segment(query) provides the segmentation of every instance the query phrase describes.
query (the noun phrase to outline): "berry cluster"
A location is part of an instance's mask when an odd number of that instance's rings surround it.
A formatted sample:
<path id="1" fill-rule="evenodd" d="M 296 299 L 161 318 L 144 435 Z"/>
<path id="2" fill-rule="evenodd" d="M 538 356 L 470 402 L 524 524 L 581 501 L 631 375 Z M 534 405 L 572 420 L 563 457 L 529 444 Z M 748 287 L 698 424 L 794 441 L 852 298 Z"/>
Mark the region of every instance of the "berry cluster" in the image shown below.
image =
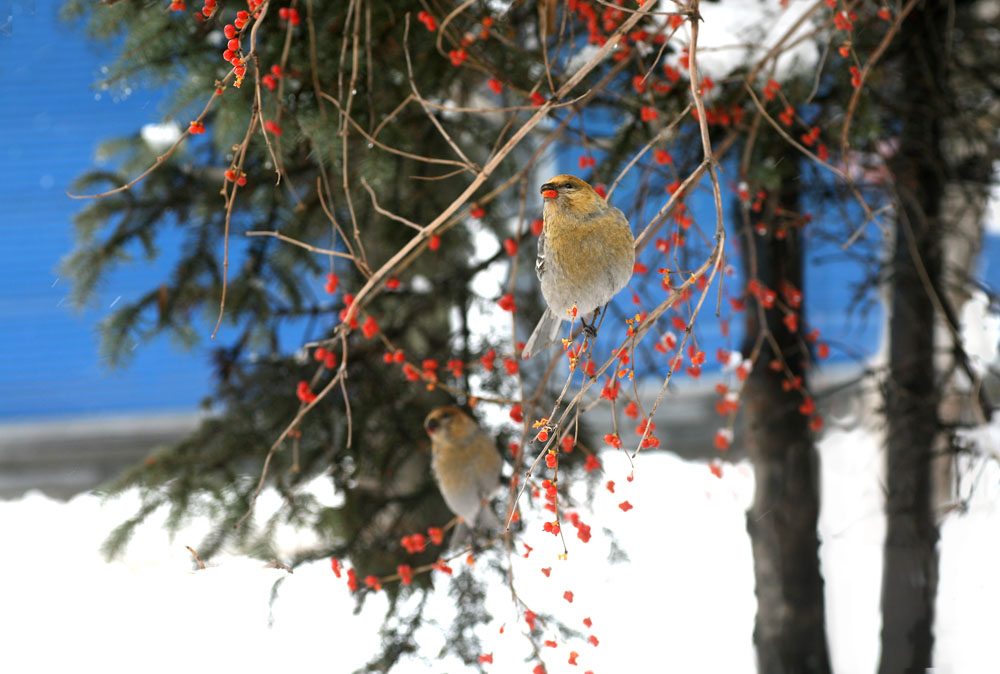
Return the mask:
<path id="1" fill-rule="evenodd" d="M 290 25 L 295 26 L 299 25 L 300 21 L 300 17 L 297 8 L 281 7 L 278 12 L 280 19 L 287 21 Z"/>

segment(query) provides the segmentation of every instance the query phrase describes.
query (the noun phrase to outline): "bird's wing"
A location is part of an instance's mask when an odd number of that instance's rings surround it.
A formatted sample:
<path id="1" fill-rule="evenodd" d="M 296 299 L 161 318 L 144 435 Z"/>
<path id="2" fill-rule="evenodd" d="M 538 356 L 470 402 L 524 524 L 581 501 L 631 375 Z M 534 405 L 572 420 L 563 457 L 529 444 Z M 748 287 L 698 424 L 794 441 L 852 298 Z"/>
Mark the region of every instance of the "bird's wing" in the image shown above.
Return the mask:
<path id="1" fill-rule="evenodd" d="M 545 271 L 545 234 L 544 229 L 539 235 L 537 241 L 537 255 L 535 265 L 536 277 L 541 280 Z"/>
<path id="2" fill-rule="evenodd" d="M 628 228 L 629 224 L 627 219 L 623 212 L 619 208 L 611 206 L 610 209 L 614 215 L 616 220 L 625 227 Z"/>

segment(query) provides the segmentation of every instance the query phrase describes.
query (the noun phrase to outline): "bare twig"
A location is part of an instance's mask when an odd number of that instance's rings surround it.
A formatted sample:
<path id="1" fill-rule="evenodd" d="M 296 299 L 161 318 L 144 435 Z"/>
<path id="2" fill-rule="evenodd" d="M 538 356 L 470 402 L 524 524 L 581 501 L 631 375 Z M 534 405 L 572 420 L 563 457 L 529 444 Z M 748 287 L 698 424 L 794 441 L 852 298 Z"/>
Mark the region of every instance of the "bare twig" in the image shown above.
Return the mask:
<path id="1" fill-rule="evenodd" d="M 348 259 L 353 259 L 352 254 L 325 248 L 317 247 L 300 241 L 282 234 L 276 230 L 271 231 L 261 230 L 252 230 L 243 233 L 247 237 L 264 236 L 269 236 L 274 237 L 282 241 L 305 249 L 315 253 Z"/>
<path id="2" fill-rule="evenodd" d="M 191 546 L 184 546 L 192 555 L 199 566 L 200 569 L 202 570 L 206 569 L 206 566 L 197 553 Z"/>

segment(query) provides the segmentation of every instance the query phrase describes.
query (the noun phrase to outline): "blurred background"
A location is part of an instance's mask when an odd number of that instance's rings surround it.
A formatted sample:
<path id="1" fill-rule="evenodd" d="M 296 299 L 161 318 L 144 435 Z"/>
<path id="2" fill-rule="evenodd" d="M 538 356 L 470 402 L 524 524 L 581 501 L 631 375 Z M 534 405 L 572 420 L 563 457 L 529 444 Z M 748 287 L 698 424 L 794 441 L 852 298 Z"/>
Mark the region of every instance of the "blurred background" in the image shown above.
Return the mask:
<path id="1" fill-rule="evenodd" d="M 226 322 L 213 342 L 211 312 L 189 311 L 174 335 L 151 330 L 140 339 L 125 335 L 112 348 L 99 337 L 118 308 L 143 301 L 170 277 L 191 242 L 179 214 L 170 213 L 147 250 L 133 246 L 130 259 L 109 268 L 82 307 L 72 300 L 72 282 L 59 269 L 76 244 L 73 219 L 88 203 L 68 197 L 72 182 L 91 170 L 113 174 L 130 162 L 112 140 L 126 135 L 154 155 L 175 140 L 181 127 L 167 119 L 168 96 L 184 88 L 184 81 L 143 74 L 133 83 L 108 69 L 126 44 L 120 36 L 97 40 L 86 37 L 82 21 L 61 21 L 55 2 L 0 3 L 0 265 L 0 499 L 15 500 L 42 494 L 62 501 L 109 483 L 136 466 L 153 467 L 160 453 L 179 446 L 181 459 L 197 452 L 198 440 L 185 445 L 240 387 L 229 380 L 235 364 L 285 358 L 253 392 L 283 384 L 292 403 L 293 385 L 309 363 L 301 344 L 328 334 L 337 311 L 324 303 L 282 320 L 268 347 L 248 346 L 243 326 Z M 845 255 L 839 250 L 859 210 L 832 208 L 824 197 L 806 196 L 802 209 L 815 213 L 818 235 L 806 234 L 803 290 L 807 293 L 809 330 L 819 330 L 831 353 L 810 376 L 818 411 L 835 442 L 824 449 L 825 487 L 849 490 L 856 475 L 865 474 L 868 506 L 882 497 L 882 468 L 869 457 L 852 459 L 849 448 L 858 444 L 880 452 L 883 369 L 887 355 L 884 277 L 881 265 L 887 253 L 877 235 Z M 723 487 L 698 481 L 720 462 L 715 437 L 720 424 L 717 384 L 732 381 L 732 370 L 714 357 L 717 351 L 739 352 L 746 334 L 740 320 L 724 331 L 709 307 L 695 328 L 699 349 L 710 355 L 701 377 L 678 376 L 654 420 L 668 456 L 664 465 L 677 490 L 695 485 L 686 497 L 729 507 L 719 529 L 742 537 L 753 488 L 742 419 L 737 420 Z M 842 561 L 841 571 L 824 567 L 828 586 L 840 587 L 829 626 L 841 672 L 865 671 L 877 648 L 877 623 L 869 620 L 879 587 L 861 584 L 858 598 L 848 589 L 859 584 L 847 558 L 858 551 L 835 537 L 854 526 L 861 529 L 868 561 L 879 557 L 882 530 L 871 531 L 871 511 L 825 522 L 824 562 Z M 996 401 L 997 299 L 992 289 L 1000 287 L 1000 195 L 994 187 L 984 210 L 981 252 L 970 257 L 973 291 L 959 316 L 963 341 Z M 655 301 L 658 283 L 638 283 L 617 298 L 610 315 L 620 319 Z M 227 496 L 223 528 L 243 509 L 259 464 L 236 463 L 240 493 Z M 580 174 L 580 144 L 565 142 L 548 157 L 538 171 Z M 742 293 L 741 238 L 732 230 L 726 300 Z M 857 606 L 864 605 L 869 641 L 855 662 L 850 654 L 858 642 L 843 636 Z M 298 545 L 293 562 L 326 561 L 338 548 L 321 539 Z M 712 197 L 705 182 L 687 201 L 696 221 L 714 221 Z M 614 135 L 618 119 L 604 109 L 587 115 L 586 130 L 595 137 Z M 333 427 L 304 478 L 329 475 L 324 462 L 342 437 Z M 665 366 L 647 351 L 651 379 L 639 382 L 639 398 L 655 398 Z M 510 208 L 480 230 L 494 247 L 514 219 Z M 342 502 L 326 493 L 320 511 L 322 525 L 337 531 Z M 398 549 L 364 550 L 371 568 L 393 570 Z M 612 202 L 622 205 L 643 202 L 637 182 L 624 181 Z M 736 574 L 744 592 L 740 628 L 749 626 L 754 612 L 747 577 Z M 955 512 L 966 508 L 971 498 L 967 481 L 945 500 Z M 612 422 L 603 406 L 586 419 L 602 435 Z M 456 346 L 406 334 L 431 355 Z M 968 602 L 943 594 L 942 612 L 953 617 Z M 275 427 L 264 424 L 253 450 L 259 460 Z M 326 270 L 312 269 L 305 284 L 318 293 Z M 587 149 L 586 156 L 604 161 L 613 155 L 607 145 Z M 279 548 L 240 540 L 263 559 Z M 486 258 L 476 245 L 477 224 L 460 244 Z M 483 413 L 492 424 L 510 423 L 505 409 Z M 386 459 L 373 474 L 395 475 L 401 465 Z M 486 295 L 503 293 L 505 275 L 494 275 Z M 273 486 L 291 503 L 294 490 L 280 477 Z M 679 531 L 676 541 L 700 541 L 704 531 Z M 235 249 L 233 270 L 249 260 L 247 249 Z M 650 215 L 637 206 L 629 215 L 634 227 Z M 534 241 L 525 239 L 521 261 L 533 259 Z M 739 553 L 749 569 L 749 543 L 741 537 Z M 739 166 L 723 164 L 730 189 Z M 119 509 L 109 528 L 131 516 L 130 509 Z M 650 246 L 642 259 L 656 269 L 656 251 Z M 737 223 L 735 204 L 724 203 L 727 218 Z M 430 394 L 412 414 L 420 418 L 430 405 Z M 508 430 L 501 431 L 501 447 L 518 438 Z M 366 372 L 379 390 L 384 372 Z M 219 380 L 232 387 L 224 395 L 214 392 Z M 535 316 L 538 306 L 526 299 L 526 315 Z M 639 438 L 630 428 L 622 432 L 628 443 Z M 347 502 L 369 515 L 369 503 Z M 420 427 L 400 422 L 401 435 Z M 599 344 L 607 349 L 613 338 L 605 334 Z M 466 334 L 464 354 L 475 352 Z M 736 641 L 749 644 L 749 628 Z M 619 485 L 627 468 L 617 465 Z M 498 320 L 484 308 L 482 320 Z M 433 402 L 450 402 L 438 391 Z M 475 303 L 461 294 L 466 310 Z M 676 574 L 695 573 L 697 564 Z M 382 430 L 371 419 L 367 430 Z"/>
<path id="2" fill-rule="evenodd" d="M 0 220 L 4 244 L 0 250 L 0 273 L 4 290 L 0 302 L 0 340 L 5 356 L 0 362 L 0 496 L 11 499 L 34 487 L 60 499 L 97 486 L 157 447 L 177 441 L 196 428 L 213 376 L 211 324 L 196 315 L 191 318 L 199 340 L 188 348 L 162 335 L 145 344 L 135 343 L 127 367 L 111 367 L 99 348 L 98 327 L 118 303 L 134 301 L 152 281 L 167 274 L 176 260 L 181 233 L 167 229 L 157 244 L 159 255 L 117 267 L 101 285 L 96 298 L 81 310 L 67 301 L 72 282 L 60 276 L 59 263 L 74 247 L 73 215 L 85 204 L 66 195 L 72 181 L 91 168 L 114 168 L 115 160 L 99 150 L 104 141 L 139 130 L 154 143 L 172 142 L 178 127 L 163 123 L 166 89 L 151 80 L 144 86 L 118 88 L 98 85 L 115 59 L 121 41 L 102 43 L 86 38 L 79 26 L 60 20 L 57 3 L 6 2 L 0 66 L 2 173 L 0 196 L 6 205 Z M 875 263 L 865 258 L 837 255 L 838 241 L 813 239 L 806 272 L 811 324 L 836 344 L 817 385 L 837 388 L 860 375 L 880 346 L 885 315 L 876 295 L 859 304 L 856 295 Z M 677 443 L 670 449 L 686 456 L 713 456 L 702 431 L 713 415 L 711 386 L 688 383 L 683 389 L 685 413 L 663 419 Z M 1000 287 L 1000 220 L 994 200 L 973 276 L 987 288 Z M 699 327 L 707 354 L 735 344 L 718 334 L 718 322 L 704 320 Z M 559 172 L 577 172 L 577 151 L 567 147 L 553 166 Z M 824 406 L 847 414 L 857 391 L 833 398 L 821 396 Z M 692 207 L 703 215 L 712 211 L 710 195 L 702 192 Z M 630 299 L 623 293 L 617 303 L 627 312 Z M 718 363 L 710 358 L 706 371 L 718 370 Z M 220 342 L 231 336 L 224 327 Z M 600 118 L 590 121 L 599 131 Z"/>

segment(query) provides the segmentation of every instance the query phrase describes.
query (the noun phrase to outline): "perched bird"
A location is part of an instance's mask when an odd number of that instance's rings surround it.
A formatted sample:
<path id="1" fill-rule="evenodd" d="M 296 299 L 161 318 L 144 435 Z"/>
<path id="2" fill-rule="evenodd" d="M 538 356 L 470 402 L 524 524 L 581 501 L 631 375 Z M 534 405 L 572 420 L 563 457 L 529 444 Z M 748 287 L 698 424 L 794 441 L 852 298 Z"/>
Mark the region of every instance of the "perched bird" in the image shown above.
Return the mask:
<path id="1" fill-rule="evenodd" d="M 433 409 L 425 419 L 424 426 L 431 440 L 432 450 L 431 465 L 442 496 L 451 511 L 462 518 L 464 525 L 460 524 L 452 538 L 452 545 L 461 543 L 469 531 L 500 530 L 503 526 L 487 502 L 499 485 L 501 459 L 492 437 L 483 431 L 469 415 L 453 405 Z"/>
<path id="2" fill-rule="evenodd" d="M 585 328 L 591 335 L 595 334 L 595 321 L 602 307 L 626 285 L 632 274 L 635 260 L 633 237 L 627 220 L 621 210 L 608 204 L 588 183 L 572 175 L 557 175 L 541 186 L 543 200 L 543 229 L 538 239 L 536 271 L 547 308 L 524 347 L 522 358 L 528 358 L 557 337 L 562 320 L 572 320 L 571 311 L 574 305 Z M 591 324 L 585 321 L 591 314 Z"/>

